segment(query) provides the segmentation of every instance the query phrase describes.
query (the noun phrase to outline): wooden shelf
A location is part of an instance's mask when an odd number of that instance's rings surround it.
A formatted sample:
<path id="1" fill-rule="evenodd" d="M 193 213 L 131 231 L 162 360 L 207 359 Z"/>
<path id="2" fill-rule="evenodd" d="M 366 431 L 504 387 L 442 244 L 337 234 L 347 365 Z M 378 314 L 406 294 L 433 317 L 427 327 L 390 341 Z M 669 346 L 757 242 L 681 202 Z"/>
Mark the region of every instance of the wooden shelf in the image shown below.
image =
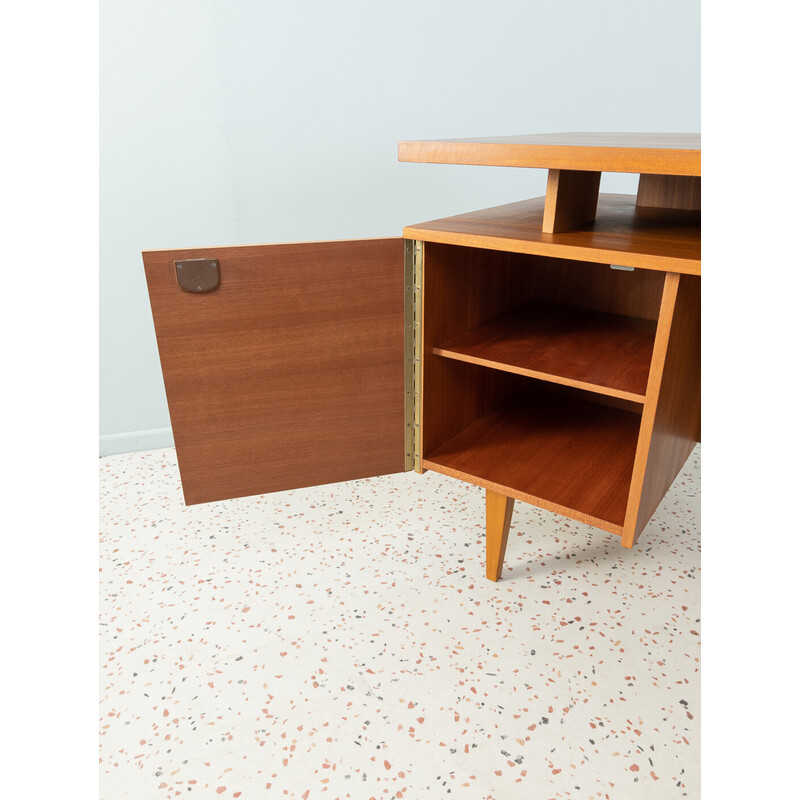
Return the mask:
<path id="1" fill-rule="evenodd" d="M 399 161 L 414 162 L 526 167 L 572 170 L 641 173 L 693 176 L 700 176 L 701 144 L 699 134 L 681 133 L 557 133 L 510 136 L 400 142 L 398 148 Z"/>
<path id="2" fill-rule="evenodd" d="M 636 196 L 600 194 L 596 220 L 574 230 L 553 234 L 542 233 L 545 197 L 537 198 L 409 226 L 404 229 L 404 238 L 504 251 L 697 275 L 700 274 L 700 212 L 636 206 Z"/>
<path id="3" fill-rule="evenodd" d="M 423 454 L 423 467 L 470 482 L 588 523 L 620 535 L 624 521 L 641 418 L 638 413 L 563 395 L 538 393 L 519 400 L 481 418 L 430 454 Z"/>
<path id="4" fill-rule="evenodd" d="M 459 335 L 443 344 L 433 348 L 433 354 L 638 402 L 644 402 L 656 328 L 655 321 L 568 307 L 529 302 Z"/>

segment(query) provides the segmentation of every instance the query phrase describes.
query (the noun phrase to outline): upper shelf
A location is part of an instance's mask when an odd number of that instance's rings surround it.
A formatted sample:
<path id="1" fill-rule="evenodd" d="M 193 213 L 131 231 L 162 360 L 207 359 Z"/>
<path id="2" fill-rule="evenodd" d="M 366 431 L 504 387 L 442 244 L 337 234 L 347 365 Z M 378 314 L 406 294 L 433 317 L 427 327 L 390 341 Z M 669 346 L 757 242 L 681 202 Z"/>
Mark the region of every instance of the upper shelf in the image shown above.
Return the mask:
<path id="1" fill-rule="evenodd" d="M 645 398 L 656 329 L 656 321 L 530 301 L 432 348 L 432 352 L 437 355 L 641 403 Z"/>
<path id="2" fill-rule="evenodd" d="M 399 161 L 414 162 L 525 167 L 567 170 L 693 176 L 701 176 L 701 147 L 699 134 L 677 133 L 558 133 L 513 136 L 400 142 L 398 148 Z"/>
<path id="3" fill-rule="evenodd" d="M 600 194 L 596 220 L 570 231 L 552 234 L 541 232 L 546 198 L 532 199 L 406 227 L 404 238 L 569 259 L 700 275 L 700 212 L 636 206 L 636 196 Z"/>

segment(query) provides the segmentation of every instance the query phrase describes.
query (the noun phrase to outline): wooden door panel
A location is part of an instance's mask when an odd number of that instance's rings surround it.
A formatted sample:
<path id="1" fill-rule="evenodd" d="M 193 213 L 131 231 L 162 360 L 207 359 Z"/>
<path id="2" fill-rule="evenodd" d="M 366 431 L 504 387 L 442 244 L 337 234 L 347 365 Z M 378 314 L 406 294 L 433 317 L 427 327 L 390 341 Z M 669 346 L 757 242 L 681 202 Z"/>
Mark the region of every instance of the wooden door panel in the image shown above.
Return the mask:
<path id="1" fill-rule="evenodd" d="M 404 470 L 404 386 L 403 239 L 387 239 L 144 252 L 143 257 L 186 504 L 192 504 L 385 474 Z M 177 283 L 175 261 L 215 258 L 219 267 L 219 286 L 208 292 L 186 292 Z"/>

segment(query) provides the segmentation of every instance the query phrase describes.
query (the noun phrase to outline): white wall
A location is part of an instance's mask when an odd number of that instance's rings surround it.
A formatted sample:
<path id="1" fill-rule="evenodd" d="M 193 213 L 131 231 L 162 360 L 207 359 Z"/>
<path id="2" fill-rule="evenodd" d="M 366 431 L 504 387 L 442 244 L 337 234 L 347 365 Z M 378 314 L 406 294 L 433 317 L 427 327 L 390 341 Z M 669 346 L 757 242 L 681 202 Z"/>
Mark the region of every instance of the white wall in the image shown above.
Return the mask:
<path id="1" fill-rule="evenodd" d="M 546 172 L 536 170 L 397 163 L 398 140 L 567 131 L 696 131 L 700 130 L 699 3 L 695 0 L 456 0 L 341 0 L 334 2 L 291 0 L 106 0 L 101 5 L 101 203 L 100 282 L 101 454 L 170 445 L 168 414 L 140 256 L 143 249 L 400 235 L 403 225 L 545 193 Z M 602 190 L 635 192 L 635 176 L 607 175 Z"/>

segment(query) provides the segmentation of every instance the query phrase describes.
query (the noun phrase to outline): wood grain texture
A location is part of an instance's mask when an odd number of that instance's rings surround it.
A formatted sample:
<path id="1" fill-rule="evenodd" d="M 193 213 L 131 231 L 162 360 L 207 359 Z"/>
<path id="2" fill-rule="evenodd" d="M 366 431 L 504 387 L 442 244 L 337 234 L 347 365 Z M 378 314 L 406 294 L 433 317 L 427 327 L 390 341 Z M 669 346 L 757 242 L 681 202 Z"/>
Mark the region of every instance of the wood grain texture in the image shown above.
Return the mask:
<path id="1" fill-rule="evenodd" d="M 653 368 L 654 385 L 649 387 L 642 425 L 642 433 L 631 490 L 631 498 L 624 528 L 623 545 L 631 548 L 647 524 L 699 439 L 700 411 L 700 279 L 693 276 L 667 276 L 665 313 L 672 307 L 669 329 L 657 344 Z M 656 383 L 659 371 L 661 380 Z"/>
<path id="2" fill-rule="evenodd" d="M 624 520 L 641 416 L 635 413 L 559 394 L 537 391 L 531 394 L 521 392 L 510 402 L 478 420 L 422 460 L 426 467 L 619 534 Z"/>
<path id="3" fill-rule="evenodd" d="M 612 270 L 606 265 L 538 257 L 472 248 L 426 243 L 424 259 L 423 304 L 422 457 L 438 448 L 476 420 L 492 411 L 528 381 L 512 370 L 500 372 L 475 365 L 474 359 L 444 358 L 434 352 L 436 348 L 497 317 L 532 298 L 543 304 L 569 305 L 571 309 L 655 320 L 659 313 L 663 274 L 645 270 L 625 271 Z M 625 403 L 630 401 L 608 396 L 603 401 Z M 644 322 L 643 327 L 652 327 L 652 323 Z"/>
<path id="4" fill-rule="evenodd" d="M 500 579 L 505 555 L 515 499 L 486 489 L 486 577 L 495 583 Z"/>
<path id="5" fill-rule="evenodd" d="M 605 264 L 509 253 L 457 246 L 425 244 L 425 251 L 428 255 L 430 290 L 427 302 L 436 305 L 436 319 L 428 322 L 442 326 L 428 329 L 441 337 L 454 336 L 475 325 L 530 299 L 545 303 L 651 320 L 658 320 L 665 274 L 649 270 L 614 270 Z M 497 286 L 498 282 L 509 282 L 509 289 L 503 290 Z M 443 339 L 434 339 L 430 346 L 439 345 Z"/>
<path id="6" fill-rule="evenodd" d="M 700 212 L 635 206 L 635 196 L 600 194 L 595 221 L 575 230 L 554 234 L 542 233 L 545 198 L 537 198 L 409 226 L 404 229 L 404 237 L 431 242 L 553 257 L 580 261 L 597 262 L 676 273 L 700 274 Z"/>
<path id="7" fill-rule="evenodd" d="M 143 257 L 185 498 L 190 504 L 391 473 L 404 470 L 403 243 L 401 239 L 374 240 L 144 252 Z M 220 287 L 206 294 L 187 294 L 176 283 L 174 260 L 211 257 L 219 261 Z"/>
<path id="8" fill-rule="evenodd" d="M 423 342 L 422 413 L 422 456 L 444 443 L 505 399 L 513 387 L 513 376 L 480 369 L 475 366 L 433 356 L 433 348 L 437 344 L 499 315 L 530 293 L 530 263 L 504 253 L 426 244 L 424 248 L 422 335 Z"/>
<path id="9" fill-rule="evenodd" d="M 461 334 L 433 349 L 433 354 L 644 403 L 656 326 L 654 321 L 563 306 L 554 306 L 530 301 Z"/>
<path id="10" fill-rule="evenodd" d="M 644 206 L 699 211 L 701 207 L 701 180 L 699 176 L 695 177 L 640 174 L 637 196 L 637 206 Z"/>
<path id="11" fill-rule="evenodd" d="M 665 276 L 655 339 L 653 353 L 638 439 L 622 537 L 622 545 L 632 549 L 635 537 L 635 523 L 638 513 L 649 453 L 652 433 L 669 339 L 680 276 L 671 272 Z"/>
<path id="12" fill-rule="evenodd" d="M 549 169 L 542 228 L 544 234 L 558 233 L 578 227 L 595 219 L 600 185 L 601 173 Z"/>
<path id="13" fill-rule="evenodd" d="M 435 163 L 525 167 L 554 169 L 665 174 L 670 175 L 700 175 L 701 147 L 699 134 L 661 133 L 558 133 L 510 136 L 399 142 L 398 157 L 400 161 Z"/>
<path id="14" fill-rule="evenodd" d="M 606 264 L 560 259 L 514 255 L 513 259 L 518 263 L 527 265 L 527 296 L 518 296 L 517 303 L 529 297 L 541 302 L 657 321 L 664 277 L 662 273 L 649 270 L 613 270 Z"/>

